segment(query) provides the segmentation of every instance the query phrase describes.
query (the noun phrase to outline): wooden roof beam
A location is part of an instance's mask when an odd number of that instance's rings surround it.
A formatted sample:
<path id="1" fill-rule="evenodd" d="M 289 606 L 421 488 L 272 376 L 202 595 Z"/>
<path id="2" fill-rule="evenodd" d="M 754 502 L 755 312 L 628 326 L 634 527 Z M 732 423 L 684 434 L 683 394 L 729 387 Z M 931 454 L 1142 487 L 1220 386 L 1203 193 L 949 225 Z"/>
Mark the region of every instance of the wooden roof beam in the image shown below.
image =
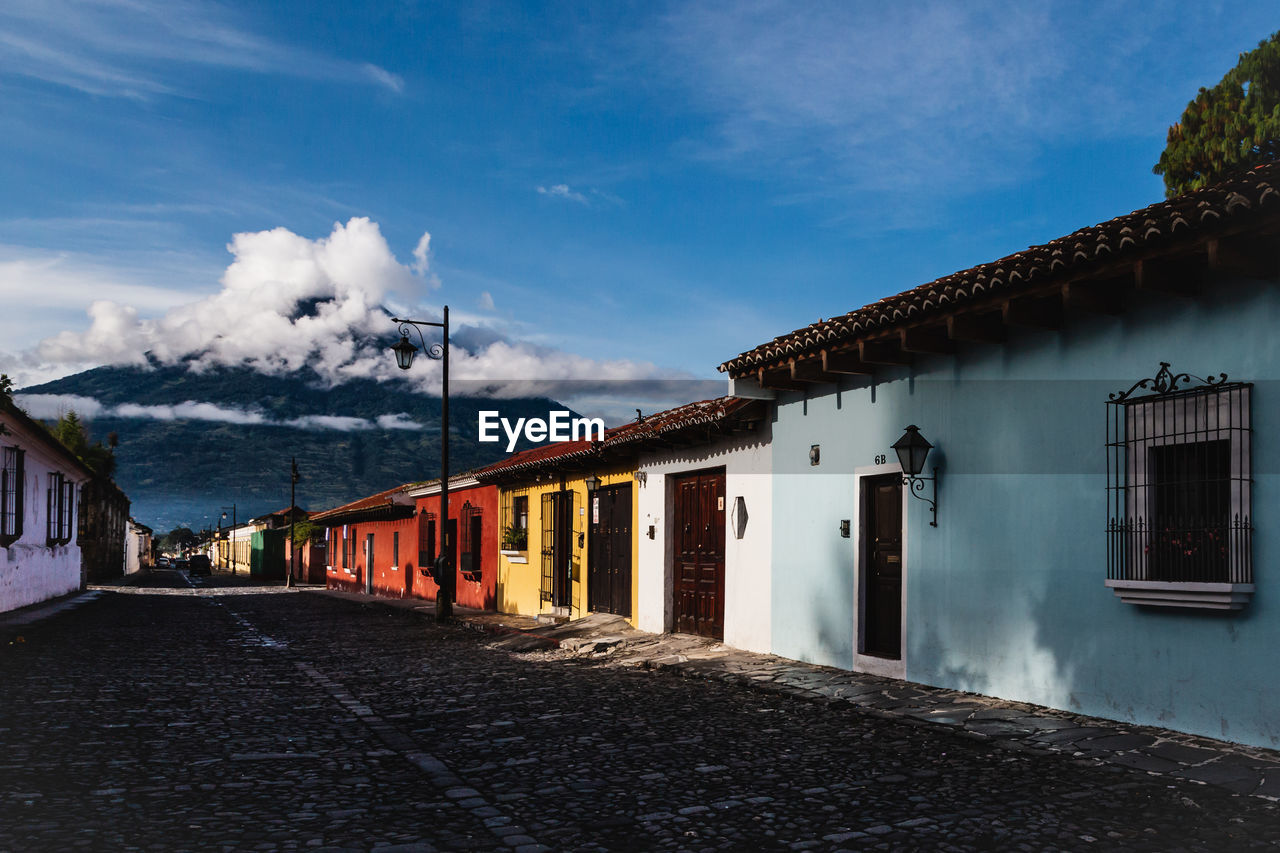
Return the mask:
<path id="1" fill-rule="evenodd" d="M 1134 264 L 1134 278 L 1136 287 L 1149 292 L 1179 297 L 1193 297 L 1198 294 L 1203 283 L 1209 255 L 1205 254 L 1189 257 L 1165 257 L 1141 259 Z"/>
<path id="2" fill-rule="evenodd" d="M 955 315 L 947 317 L 946 321 L 948 337 L 955 341 L 979 343 L 1004 343 L 1007 339 L 1007 331 L 1002 315 L 998 312 L 987 312 Z"/>
<path id="3" fill-rule="evenodd" d="M 1208 267 L 1217 273 L 1267 281 L 1280 280 L 1280 238 L 1261 240 L 1251 239 L 1239 236 L 1229 236 L 1210 240 L 1207 245 Z"/>
<path id="4" fill-rule="evenodd" d="M 1055 293 L 1050 296 L 1040 297 L 1024 297 L 1009 299 L 1002 305 L 1002 316 L 1006 324 L 1042 329 L 1055 330 L 1061 328 L 1063 317 L 1063 306 L 1060 294 Z"/>
<path id="5" fill-rule="evenodd" d="M 861 361 L 870 364 L 897 365 L 911 365 L 911 358 L 910 354 L 903 352 L 896 341 L 884 339 L 875 341 L 858 341 L 858 348 Z"/>
<path id="6" fill-rule="evenodd" d="M 944 327 L 940 328 L 932 328 L 914 327 L 900 330 L 899 336 L 901 349 L 905 352 L 912 353 L 945 354 L 954 354 L 956 350 L 956 345 L 948 336 Z"/>
<path id="7" fill-rule="evenodd" d="M 757 371 L 758 381 L 761 387 L 785 390 L 803 390 L 808 387 L 808 383 L 796 381 L 791 379 L 789 366 L 784 366 L 780 368 L 761 368 Z"/>
<path id="8" fill-rule="evenodd" d="M 870 375 L 874 373 L 873 366 L 862 361 L 855 353 L 847 352 L 831 352 L 824 349 L 820 355 L 824 372 L 835 374 L 856 375 Z"/>
<path id="9" fill-rule="evenodd" d="M 804 361 L 790 360 L 789 365 L 791 379 L 798 382 L 815 383 L 833 383 L 839 380 L 839 375 L 826 372 L 822 367 L 820 357 Z"/>
<path id="10" fill-rule="evenodd" d="M 1127 276 L 1121 279 L 1114 279 L 1103 281 L 1075 281 L 1066 283 L 1063 287 L 1062 298 L 1065 307 L 1086 312 L 1109 315 L 1118 315 L 1124 311 L 1125 294 L 1132 279 Z"/>

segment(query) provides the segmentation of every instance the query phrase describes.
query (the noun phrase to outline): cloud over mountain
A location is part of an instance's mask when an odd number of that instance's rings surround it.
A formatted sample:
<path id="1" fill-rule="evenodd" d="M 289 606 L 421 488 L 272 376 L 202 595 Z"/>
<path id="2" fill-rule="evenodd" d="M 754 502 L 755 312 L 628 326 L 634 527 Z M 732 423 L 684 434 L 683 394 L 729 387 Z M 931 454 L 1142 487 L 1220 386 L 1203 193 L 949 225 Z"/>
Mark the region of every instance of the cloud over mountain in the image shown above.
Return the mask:
<path id="1" fill-rule="evenodd" d="M 51 366 L 185 364 L 196 373 L 215 367 L 248 367 L 266 374 L 286 374 L 309 368 L 331 386 L 355 379 L 387 380 L 393 377 L 427 393 L 439 393 L 439 364 L 423 357 L 407 374 L 398 371 L 387 349 L 397 335 L 387 304 L 423 319 L 438 320 L 440 315 L 416 303 L 441 285 L 430 267 L 430 235 L 424 233 L 406 265 L 396 258 L 375 222 L 359 216 L 335 225 L 330 235 L 313 240 L 283 228 L 234 235 L 227 248 L 234 258 L 221 277 L 221 290 L 203 299 L 172 308 L 152 319 L 122 301 L 97 300 L 88 307 L 90 326 L 86 333 L 65 331 L 41 341 L 24 359 L 29 366 L 46 370 Z M 558 382 L 611 384 L 636 380 L 639 389 L 648 381 L 686 378 L 686 374 L 661 370 L 651 364 L 622 360 L 601 361 L 515 339 L 490 324 L 490 318 L 455 312 L 451 337 L 451 379 L 471 384 L 473 391 L 491 396 L 524 396 L 536 382 L 540 393 L 553 393 Z"/>

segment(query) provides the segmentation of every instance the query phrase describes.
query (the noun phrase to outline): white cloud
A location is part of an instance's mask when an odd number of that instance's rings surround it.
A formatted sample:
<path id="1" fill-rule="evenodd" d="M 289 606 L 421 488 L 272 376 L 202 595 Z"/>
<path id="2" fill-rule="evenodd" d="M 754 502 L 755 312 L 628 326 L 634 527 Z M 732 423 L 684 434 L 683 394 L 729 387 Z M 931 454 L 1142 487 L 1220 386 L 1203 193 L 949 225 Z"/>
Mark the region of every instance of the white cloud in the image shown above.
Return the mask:
<path id="1" fill-rule="evenodd" d="M 589 203 L 585 195 L 572 189 L 566 184 L 557 184 L 552 186 L 539 186 L 536 188 L 538 193 L 546 196 L 573 201 L 586 205 Z"/>
<path id="2" fill-rule="evenodd" d="M 491 293 L 483 290 L 478 301 L 479 306 L 482 311 L 491 311 L 495 310 L 495 303 Z"/>
<path id="3" fill-rule="evenodd" d="M 166 66 L 195 65 L 313 79 L 373 83 L 397 94 L 405 88 L 403 78 L 378 66 L 322 55 L 249 32 L 219 4 L 192 0 L 11 0 L 0 7 L 0 74 L 31 78 L 98 96 L 144 99 L 180 93 Z"/>
<path id="4" fill-rule="evenodd" d="M 368 420 L 363 418 L 345 416 L 309 415 L 284 421 L 284 425 L 305 429 L 316 430 L 324 430 L 351 431 L 372 429 L 375 425 Z"/>
<path id="5" fill-rule="evenodd" d="M 14 394 L 13 401 L 33 418 L 50 420 L 58 418 L 70 411 L 74 411 L 83 418 L 92 418 L 101 414 L 104 410 L 103 404 L 93 398 L 75 395 L 56 395 L 50 394 L 32 395 Z"/>
<path id="6" fill-rule="evenodd" d="M 384 306 L 390 301 L 412 306 L 415 315 L 433 320 L 432 310 L 419 306 L 425 282 L 417 270 L 427 270 L 430 237 L 425 233 L 415 248 L 412 267 L 398 262 L 374 221 L 355 217 L 320 239 L 309 239 L 283 228 L 235 235 L 227 248 L 234 258 L 221 277 L 221 290 L 200 300 L 172 307 L 159 316 L 147 316 L 123 301 L 98 299 L 88 307 L 89 330 L 54 334 L 16 357 L 18 385 L 29 384 L 32 377 L 48 378 L 61 365 L 67 373 L 92 364 L 145 364 L 150 357 L 166 364 L 186 363 L 196 372 L 218 366 L 247 366 L 272 375 L 310 368 L 331 385 L 358 378 L 399 382 L 411 389 L 438 395 L 440 363 L 421 357 L 410 372 L 399 371 L 387 350 L 396 331 Z M 490 317 L 455 313 L 451 346 L 451 380 L 470 383 L 507 397 L 546 392 L 557 383 L 680 378 L 688 374 L 660 370 L 650 363 L 625 360 L 600 361 L 512 338 L 489 324 Z M 373 428 L 343 421 L 323 424 L 324 428 Z M 480 300 L 483 309 L 492 310 L 492 297 L 485 291 Z M 173 416 L 201 417 L 198 411 L 180 415 L 175 406 Z M 159 411 L 135 416 L 164 417 Z"/>
<path id="7" fill-rule="evenodd" d="M 385 430 L 421 430 L 425 428 L 425 425 L 417 421 L 413 421 L 408 413 L 401 412 L 399 413 L 379 416 L 376 421 L 378 427 Z"/>

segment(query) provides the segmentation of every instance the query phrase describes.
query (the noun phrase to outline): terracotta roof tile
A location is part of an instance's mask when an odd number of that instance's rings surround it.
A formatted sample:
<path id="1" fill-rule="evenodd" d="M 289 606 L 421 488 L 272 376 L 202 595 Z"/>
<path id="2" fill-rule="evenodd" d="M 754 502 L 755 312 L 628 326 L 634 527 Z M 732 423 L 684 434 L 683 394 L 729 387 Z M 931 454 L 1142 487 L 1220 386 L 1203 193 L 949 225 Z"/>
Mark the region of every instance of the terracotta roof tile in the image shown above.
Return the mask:
<path id="1" fill-rule="evenodd" d="M 1050 280 L 1083 275 L 1125 255 L 1139 256 L 1150 250 L 1206 236 L 1253 217 L 1280 214 L 1280 164 L 1266 164 L 1212 186 L 1183 195 L 984 264 L 943 277 L 844 314 L 777 337 L 720 365 L 719 369 L 737 377 L 761 367 L 779 366 L 790 357 L 814 352 L 833 343 L 849 343 L 868 334 L 944 312 L 986 296 L 1028 289 Z"/>

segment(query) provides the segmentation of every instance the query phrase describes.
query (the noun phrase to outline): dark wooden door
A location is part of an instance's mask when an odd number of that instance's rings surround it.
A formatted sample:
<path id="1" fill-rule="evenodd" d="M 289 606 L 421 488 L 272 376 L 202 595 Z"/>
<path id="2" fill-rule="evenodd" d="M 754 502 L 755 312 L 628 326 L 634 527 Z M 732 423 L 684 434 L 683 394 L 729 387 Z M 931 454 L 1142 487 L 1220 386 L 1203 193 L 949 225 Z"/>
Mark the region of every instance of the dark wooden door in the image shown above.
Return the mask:
<path id="1" fill-rule="evenodd" d="M 589 606 L 592 611 L 609 613 L 631 617 L 631 538 L 632 488 L 629 484 L 599 489 L 589 497 L 589 541 L 588 588 Z"/>
<path id="2" fill-rule="evenodd" d="M 895 474 L 863 478 L 861 499 L 865 514 L 863 545 L 863 654 L 894 659 L 901 659 L 902 597 L 902 477 Z"/>
<path id="3" fill-rule="evenodd" d="M 686 475 L 674 479 L 676 510 L 674 519 L 676 539 L 676 562 L 673 586 L 675 631 L 722 639 L 724 634 L 725 544 L 725 475 L 722 471 Z"/>

